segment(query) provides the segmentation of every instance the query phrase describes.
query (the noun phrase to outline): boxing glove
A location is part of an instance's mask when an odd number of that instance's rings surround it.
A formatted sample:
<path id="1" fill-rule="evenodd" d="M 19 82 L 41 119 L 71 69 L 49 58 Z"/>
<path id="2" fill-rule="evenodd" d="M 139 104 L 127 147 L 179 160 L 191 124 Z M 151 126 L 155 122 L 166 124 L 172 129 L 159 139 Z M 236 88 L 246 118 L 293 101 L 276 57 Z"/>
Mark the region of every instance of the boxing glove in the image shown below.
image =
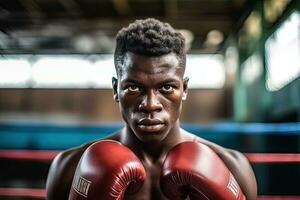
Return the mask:
<path id="1" fill-rule="evenodd" d="M 188 195 L 191 200 L 245 200 L 245 197 L 240 188 L 237 182 L 227 167 L 214 151 L 204 144 L 195 142 L 184 142 L 177 145 L 169 151 L 164 161 L 162 166 L 160 184 L 162 192 L 168 199 L 177 200 L 185 199 Z"/>
<path id="2" fill-rule="evenodd" d="M 128 194 L 133 194 L 141 188 L 146 178 L 146 172 L 143 165 L 133 152 L 130 149 L 118 142 L 108 140 L 104 140 L 95 143 L 85 150 L 77 166 L 69 196 L 69 200 L 122 200 L 125 193 Z"/>

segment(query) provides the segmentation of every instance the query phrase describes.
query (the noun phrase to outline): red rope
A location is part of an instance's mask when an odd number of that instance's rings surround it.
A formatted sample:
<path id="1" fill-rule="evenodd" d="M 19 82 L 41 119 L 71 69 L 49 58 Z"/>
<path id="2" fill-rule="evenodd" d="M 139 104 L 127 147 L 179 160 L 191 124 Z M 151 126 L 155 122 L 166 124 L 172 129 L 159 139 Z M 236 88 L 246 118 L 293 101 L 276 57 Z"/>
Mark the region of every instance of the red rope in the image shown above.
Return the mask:
<path id="1" fill-rule="evenodd" d="M 270 163 L 286 164 L 291 163 L 300 163 L 300 154 L 282 153 L 254 153 L 250 154 L 245 154 L 249 161 L 254 164 L 257 163 L 265 164 Z"/>
<path id="2" fill-rule="evenodd" d="M 52 161 L 59 152 L 57 151 L 46 151 L 24 150 L 0 150 L 0 158 L 16 160 L 20 160 L 43 161 Z M 285 164 L 290 163 L 300 163 L 300 154 L 293 154 L 285 153 L 287 154 L 279 153 L 249 153 L 245 154 L 251 163 L 265 164 L 270 163 L 276 163 L 280 164 L 281 163 Z M 45 199 L 46 193 L 44 189 L 22 188 L 0 188 L 0 196 L 13 197 L 23 197 L 35 199 Z M 300 196 L 270 196 L 264 195 L 258 197 L 258 200 L 300 200 Z"/>
<path id="3" fill-rule="evenodd" d="M 21 160 L 42 161 L 52 161 L 54 158 L 59 152 L 60 151 L 52 151 L 32 150 L 0 150 L 0 158 L 4 159 Z M 284 153 L 248 153 L 246 154 L 245 154 L 249 161 L 254 164 L 261 164 L 276 163 L 280 164 L 280 163 L 284 164 L 293 163 L 300 163 L 300 154 Z"/>
<path id="4" fill-rule="evenodd" d="M 19 160 L 24 160 L 39 161 L 52 161 L 54 158 L 58 153 L 58 151 L 46 151 L 28 150 L 0 150 L 0 158 L 6 159 Z"/>
<path id="5" fill-rule="evenodd" d="M 45 199 L 46 193 L 47 192 L 43 189 L 27 188 L 0 188 L 0 197 L 19 197 L 35 199 Z"/>

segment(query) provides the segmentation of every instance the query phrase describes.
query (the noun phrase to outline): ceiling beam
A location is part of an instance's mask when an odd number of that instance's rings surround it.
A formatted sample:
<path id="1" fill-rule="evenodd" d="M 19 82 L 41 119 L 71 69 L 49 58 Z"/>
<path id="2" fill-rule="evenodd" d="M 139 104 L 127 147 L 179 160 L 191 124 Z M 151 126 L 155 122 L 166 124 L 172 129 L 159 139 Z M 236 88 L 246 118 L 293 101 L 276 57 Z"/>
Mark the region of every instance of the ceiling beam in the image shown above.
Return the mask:
<path id="1" fill-rule="evenodd" d="M 112 0 L 114 7 L 117 12 L 119 16 L 128 16 L 131 12 L 130 6 L 129 5 L 128 0 Z"/>
<path id="2" fill-rule="evenodd" d="M 177 18 L 178 16 L 178 5 L 177 0 L 164 0 L 165 8 L 165 16 L 168 18 Z"/>
<path id="3" fill-rule="evenodd" d="M 59 0 L 60 4 L 64 7 L 68 14 L 74 17 L 76 17 L 82 15 L 82 12 L 79 5 L 78 4 L 78 3 L 73 0 Z"/>
<path id="4" fill-rule="evenodd" d="M 25 9 L 27 14 L 30 18 L 31 20 L 35 21 L 39 21 L 43 20 L 44 16 L 43 12 L 41 10 L 40 6 L 33 0 L 19 0 L 19 2 Z"/>

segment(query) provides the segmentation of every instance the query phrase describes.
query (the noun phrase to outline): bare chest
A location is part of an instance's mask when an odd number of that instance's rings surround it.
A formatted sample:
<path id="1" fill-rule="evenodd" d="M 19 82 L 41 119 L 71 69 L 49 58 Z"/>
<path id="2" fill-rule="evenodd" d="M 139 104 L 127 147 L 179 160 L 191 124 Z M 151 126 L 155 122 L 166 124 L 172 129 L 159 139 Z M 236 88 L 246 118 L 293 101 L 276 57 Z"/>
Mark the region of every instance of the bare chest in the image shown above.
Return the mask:
<path id="1" fill-rule="evenodd" d="M 143 186 L 142 187 L 136 194 L 132 195 L 128 195 L 124 197 L 124 200 L 167 200 L 167 199 L 162 193 L 160 187 L 160 171 L 161 167 L 159 165 L 155 165 L 153 166 L 145 166 L 145 167 L 147 174 L 147 178 Z"/>

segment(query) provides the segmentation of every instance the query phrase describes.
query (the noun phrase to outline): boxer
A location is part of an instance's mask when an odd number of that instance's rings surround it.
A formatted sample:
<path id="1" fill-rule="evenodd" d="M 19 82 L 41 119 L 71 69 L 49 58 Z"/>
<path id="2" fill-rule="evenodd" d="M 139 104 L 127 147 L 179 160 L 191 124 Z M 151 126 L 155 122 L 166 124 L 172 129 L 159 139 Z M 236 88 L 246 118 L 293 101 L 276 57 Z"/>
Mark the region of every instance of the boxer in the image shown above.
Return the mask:
<path id="1" fill-rule="evenodd" d="M 184 77 L 186 61 L 185 42 L 184 37 L 167 23 L 163 23 L 154 19 L 136 20 L 127 27 L 120 30 L 116 37 L 116 46 L 114 56 L 114 61 L 117 74 L 112 80 L 114 100 L 118 103 L 122 116 L 125 122 L 125 127 L 119 131 L 104 139 L 64 151 L 55 158 L 49 170 L 46 187 L 48 200 L 101 199 L 152 200 L 179 199 L 189 199 L 240 200 L 244 199 L 255 200 L 257 196 L 257 189 L 256 180 L 252 168 L 244 155 L 237 151 L 225 148 L 189 133 L 180 127 L 179 119 L 182 107 L 182 102 L 187 98 L 188 78 Z"/>

